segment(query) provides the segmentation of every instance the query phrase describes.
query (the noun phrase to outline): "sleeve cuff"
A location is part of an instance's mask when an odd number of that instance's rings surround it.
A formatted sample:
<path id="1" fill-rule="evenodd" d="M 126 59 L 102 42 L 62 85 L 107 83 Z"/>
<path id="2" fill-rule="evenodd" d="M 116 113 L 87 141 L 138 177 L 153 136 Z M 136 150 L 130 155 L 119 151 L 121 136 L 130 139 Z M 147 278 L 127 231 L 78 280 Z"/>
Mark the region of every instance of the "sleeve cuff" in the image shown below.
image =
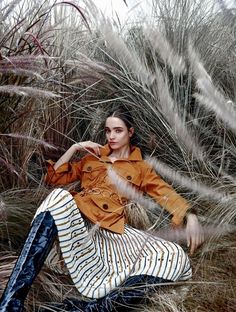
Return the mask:
<path id="1" fill-rule="evenodd" d="M 177 212 L 172 214 L 173 216 L 171 220 L 171 223 L 175 226 L 180 226 L 184 224 L 184 222 L 186 215 L 188 212 L 191 213 L 190 208 L 189 206 L 185 206 L 180 209 L 175 211 Z"/>

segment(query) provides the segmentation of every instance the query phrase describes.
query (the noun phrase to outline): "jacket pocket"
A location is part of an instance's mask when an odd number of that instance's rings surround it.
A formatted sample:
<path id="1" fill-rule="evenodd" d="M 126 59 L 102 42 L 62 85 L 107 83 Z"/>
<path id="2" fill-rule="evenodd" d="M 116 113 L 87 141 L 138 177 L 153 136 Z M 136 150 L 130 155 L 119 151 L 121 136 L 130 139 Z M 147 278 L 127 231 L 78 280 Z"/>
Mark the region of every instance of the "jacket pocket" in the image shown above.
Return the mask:
<path id="1" fill-rule="evenodd" d="M 114 213 L 119 215 L 123 215 L 124 213 L 124 207 L 119 202 L 115 202 L 112 198 L 106 197 L 102 195 L 91 195 L 91 199 L 96 206 L 100 208 L 103 212 L 108 213 Z"/>
<path id="2" fill-rule="evenodd" d="M 122 177 L 123 179 L 131 184 L 133 184 L 133 186 L 139 188 L 141 184 L 141 174 L 138 169 L 135 168 L 131 165 L 128 166 L 127 163 L 123 168 L 121 167 L 116 168 L 118 175 Z"/>
<path id="3" fill-rule="evenodd" d="M 92 162 L 88 162 L 83 166 L 82 171 L 83 179 L 90 181 L 93 181 L 99 178 L 100 176 L 100 178 L 106 174 L 106 168 L 104 165 L 104 164 L 94 161 L 90 161 Z"/>

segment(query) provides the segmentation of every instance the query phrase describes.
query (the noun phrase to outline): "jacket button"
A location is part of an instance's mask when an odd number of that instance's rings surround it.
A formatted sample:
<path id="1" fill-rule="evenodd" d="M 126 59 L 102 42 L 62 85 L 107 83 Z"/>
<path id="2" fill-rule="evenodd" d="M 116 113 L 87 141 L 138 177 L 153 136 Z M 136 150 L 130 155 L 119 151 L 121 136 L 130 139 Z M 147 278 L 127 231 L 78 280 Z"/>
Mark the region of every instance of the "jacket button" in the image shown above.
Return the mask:
<path id="1" fill-rule="evenodd" d="M 129 175 L 125 178 L 127 178 L 127 180 L 131 180 L 133 178 Z"/>
<path id="2" fill-rule="evenodd" d="M 106 209 L 108 209 L 108 205 L 107 204 L 103 204 L 103 208 Z"/>
<path id="3" fill-rule="evenodd" d="M 88 171 L 91 171 L 92 169 L 91 165 L 90 167 L 89 165 L 87 168 Z"/>

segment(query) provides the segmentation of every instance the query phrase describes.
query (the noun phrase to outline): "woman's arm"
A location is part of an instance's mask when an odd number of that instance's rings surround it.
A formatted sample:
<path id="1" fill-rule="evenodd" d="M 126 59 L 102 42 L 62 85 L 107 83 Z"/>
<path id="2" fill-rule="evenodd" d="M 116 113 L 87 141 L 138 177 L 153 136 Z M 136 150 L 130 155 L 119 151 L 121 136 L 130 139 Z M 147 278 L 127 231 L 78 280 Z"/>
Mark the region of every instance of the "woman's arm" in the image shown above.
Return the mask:
<path id="1" fill-rule="evenodd" d="M 190 207 L 189 203 L 173 189 L 170 185 L 160 178 L 151 167 L 145 169 L 146 170 L 141 187 L 141 190 L 145 192 L 149 195 L 165 209 L 172 215 L 172 224 L 175 226 L 183 226 L 183 220 L 186 219 L 186 236 L 187 244 L 190 249 L 190 255 L 203 243 L 204 239 L 203 230 L 196 214 L 192 213 Z"/>
<path id="2" fill-rule="evenodd" d="M 60 158 L 55 164 L 52 160 L 47 161 L 48 166 L 47 167 L 47 173 L 45 177 L 45 182 L 50 185 L 65 185 L 76 181 L 81 179 L 82 166 L 83 160 L 79 161 L 70 162 L 71 159 L 75 152 L 85 150 L 94 154 L 98 156 L 100 152 L 99 149 L 102 145 L 89 141 L 84 142 L 76 143 L 71 146 Z"/>
<path id="3" fill-rule="evenodd" d="M 100 148 L 103 146 L 99 144 L 91 141 L 86 141 L 84 142 L 76 143 L 71 146 L 60 158 L 54 165 L 53 167 L 54 169 L 55 170 L 65 163 L 69 162 L 72 157 L 75 153 L 75 152 L 85 150 L 92 152 L 98 156 L 99 156 L 100 152 L 99 148 Z"/>
<path id="4" fill-rule="evenodd" d="M 186 215 L 187 211 L 190 207 L 189 203 L 173 189 L 173 187 L 166 182 L 158 175 L 156 173 L 149 165 L 145 165 L 143 169 L 144 173 L 140 190 L 147 194 L 152 198 L 166 210 L 172 215 L 171 221 L 174 226 L 178 226 L 182 224 Z"/>

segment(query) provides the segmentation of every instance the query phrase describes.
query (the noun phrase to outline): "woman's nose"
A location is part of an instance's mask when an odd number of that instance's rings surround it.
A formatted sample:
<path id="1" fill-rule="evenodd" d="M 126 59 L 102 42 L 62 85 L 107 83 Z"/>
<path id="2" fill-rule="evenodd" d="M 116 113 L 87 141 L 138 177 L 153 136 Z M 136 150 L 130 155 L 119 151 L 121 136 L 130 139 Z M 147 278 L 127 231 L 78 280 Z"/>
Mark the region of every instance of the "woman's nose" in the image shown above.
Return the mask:
<path id="1" fill-rule="evenodd" d="M 110 134 L 110 139 L 111 139 L 115 138 L 115 134 L 116 133 L 112 132 Z"/>

